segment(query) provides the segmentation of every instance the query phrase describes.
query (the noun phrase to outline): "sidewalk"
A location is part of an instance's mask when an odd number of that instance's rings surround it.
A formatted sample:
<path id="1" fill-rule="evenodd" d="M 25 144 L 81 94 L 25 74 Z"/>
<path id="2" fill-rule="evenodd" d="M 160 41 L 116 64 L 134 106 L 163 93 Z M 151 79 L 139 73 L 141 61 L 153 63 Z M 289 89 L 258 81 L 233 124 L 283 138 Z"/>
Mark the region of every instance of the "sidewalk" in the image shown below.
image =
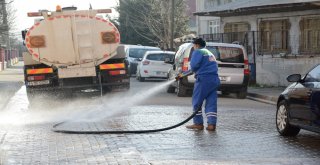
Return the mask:
<path id="1" fill-rule="evenodd" d="M 0 71 L 0 112 L 3 108 L 3 107 L 20 87 L 23 85 L 24 78 L 23 71 L 23 61 L 22 63 L 21 61 L 16 64 L 2 71 Z"/>
<path id="2" fill-rule="evenodd" d="M 279 95 L 283 92 L 285 88 L 283 87 L 249 87 L 248 89 L 248 93 L 247 98 L 253 100 L 262 102 L 270 104 L 276 105 Z"/>
<path id="3" fill-rule="evenodd" d="M 25 81 L 22 79 L 24 78 L 23 71 L 23 63 L 24 62 L 20 61 L 18 63 L 14 65 L 9 67 L 2 71 L 0 71 L 0 82 L 21 82 Z"/>

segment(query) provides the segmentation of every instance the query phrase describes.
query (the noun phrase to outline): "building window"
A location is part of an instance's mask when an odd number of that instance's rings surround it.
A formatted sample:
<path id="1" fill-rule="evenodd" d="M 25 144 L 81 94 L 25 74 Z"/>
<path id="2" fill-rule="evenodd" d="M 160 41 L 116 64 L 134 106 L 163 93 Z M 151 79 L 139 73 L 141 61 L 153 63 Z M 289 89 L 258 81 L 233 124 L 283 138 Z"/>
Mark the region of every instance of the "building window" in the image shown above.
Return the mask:
<path id="1" fill-rule="evenodd" d="M 301 38 L 300 41 L 300 50 L 304 53 L 319 53 L 320 51 L 320 17 L 316 17 L 312 18 L 305 18 L 300 21 Z"/>
<path id="2" fill-rule="evenodd" d="M 221 5 L 221 0 L 217 0 L 217 6 Z"/>
<path id="3" fill-rule="evenodd" d="M 270 53 L 277 52 L 283 52 L 283 51 L 287 52 L 289 49 L 289 31 L 290 27 L 289 20 L 270 20 L 266 21 L 261 21 L 260 24 L 260 36 L 259 34 L 260 40 L 260 51 L 263 52 L 272 52 Z"/>
<path id="4" fill-rule="evenodd" d="M 204 9 L 211 9 L 216 5 L 214 3 L 216 2 L 212 0 L 205 0 L 203 4 L 204 4 Z"/>
<path id="5" fill-rule="evenodd" d="M 226 23 L 224 27 L 224 42 L 233 43 L 231 42 L 236 42 L 244 44 L 246 35 L 249 30 L 250 32 L 250 27 L 249 23 L 243 22 L 239 22 L 235 23 Z"/>
<path id="6" fill-rule="evenodd" d="M 212 20 L 214 21 L 209 21 L 209 34 L 215 34 L 220 32 L 220 24 L 219 20 Z"/>
<path id="7" fill-rule="evenodd" d="M 224 4 L 226 4 L 232 2 L 232 0 L 224 0 Z"/>

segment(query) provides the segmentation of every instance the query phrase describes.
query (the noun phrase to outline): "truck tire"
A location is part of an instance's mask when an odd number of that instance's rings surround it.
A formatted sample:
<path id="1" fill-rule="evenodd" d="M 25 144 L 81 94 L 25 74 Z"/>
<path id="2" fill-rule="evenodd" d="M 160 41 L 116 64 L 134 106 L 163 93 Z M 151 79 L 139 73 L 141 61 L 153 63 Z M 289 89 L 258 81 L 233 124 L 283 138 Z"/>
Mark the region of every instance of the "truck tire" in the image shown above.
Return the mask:
<path id="1" fill-rule="evenodd" d="M 180 97 L 186 97 L 187 95 L 187 90 L 185 86 L 181 83 L 181 79 L 179 82 L 178 80 L 177 89 L 176 87 L 177 96 Z"/>

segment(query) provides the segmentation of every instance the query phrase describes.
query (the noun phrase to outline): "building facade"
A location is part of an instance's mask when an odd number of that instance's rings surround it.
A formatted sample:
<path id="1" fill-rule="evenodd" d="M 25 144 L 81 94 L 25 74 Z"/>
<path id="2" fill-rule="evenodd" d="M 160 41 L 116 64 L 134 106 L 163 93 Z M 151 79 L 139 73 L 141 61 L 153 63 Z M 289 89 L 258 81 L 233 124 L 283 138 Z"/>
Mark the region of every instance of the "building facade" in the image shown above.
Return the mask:
<path id="1" fill-rule="evenodd" d="M 199 27 L 199 35 L 209 41 L 224 42 L 230 43 L 235 42 L 243 45 L 246 47 L 251 65 L 252 74 L 252 78 L 259 84 L 275 86 L 284 86 L 288 84 L 286 77 L 291 74 L 296 73 L 305 73 L 314 65 L 320 63 L 320 0 L 237 0 L 220 6 L 201 10 L 198 10 L 196 14 L 199 20 L 220 18 L 220 33 L 213 35 L 210 30 L 203 30 Z M 206 1 L 198 0 L 198 5 Z M 200 20 L 198 26 L 203 26 Z M 207 0 L 213 3 L 214 0 Z"/>

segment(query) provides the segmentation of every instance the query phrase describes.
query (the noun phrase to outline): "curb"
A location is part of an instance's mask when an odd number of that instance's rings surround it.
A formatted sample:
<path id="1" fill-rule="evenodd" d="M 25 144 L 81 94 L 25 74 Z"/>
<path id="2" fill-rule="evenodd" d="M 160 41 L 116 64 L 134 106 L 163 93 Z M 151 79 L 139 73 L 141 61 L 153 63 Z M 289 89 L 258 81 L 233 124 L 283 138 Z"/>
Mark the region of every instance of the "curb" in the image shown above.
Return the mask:
<path id="1" fill-rule="evenodd" d="M 4 98 L 2 102 L 0 102 L 0 111 L 4 110 L 4 109 L 9 102 L 11 98 L 17 91 L 18 89 L 19 91 L 19 87 L 20 89 L 22 85 L 23 87 L 23 82 L 5 82 L 7 83 L 11 83 L 12 85 L 12 90 L 8 91 L 7 92 L 7 97 Z"/>
<path id="2" fill-rule="evenodd" d="M 247 97 L 248 99 L 260 102 L 269 104 L 274 105 L 278 104 L 277 103 L 277 100 L 278 98 L 274 96 L 268 96 L 255 93 L 252 93 L 248 92 Z"/>

